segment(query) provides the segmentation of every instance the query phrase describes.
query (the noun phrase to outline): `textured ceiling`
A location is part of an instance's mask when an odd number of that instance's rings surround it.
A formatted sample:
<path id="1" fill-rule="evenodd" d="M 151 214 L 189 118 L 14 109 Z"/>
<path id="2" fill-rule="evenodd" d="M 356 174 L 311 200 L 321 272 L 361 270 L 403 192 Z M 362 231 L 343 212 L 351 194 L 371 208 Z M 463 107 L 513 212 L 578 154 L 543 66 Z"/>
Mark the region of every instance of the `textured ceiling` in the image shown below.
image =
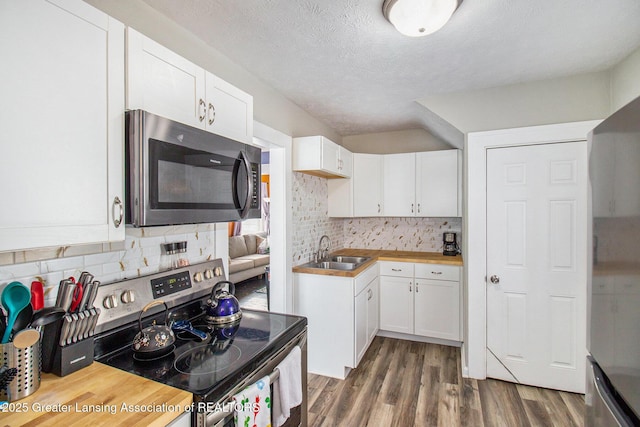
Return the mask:
<path id="1" fill-rule="evenodd" d="M 464 0 L 445 28 L 421 39 L 401 36 L 381 15 L 382 0 L 146 0 L 148 4 L 183 26 L 270 85 L 314 116 L 344 135 L 423 127 L 446 140 L 457 131 L 414 100 L 430 95 L 478 89 L 604 70 L 616 64 L 640 45 L 640 0 Z"/>

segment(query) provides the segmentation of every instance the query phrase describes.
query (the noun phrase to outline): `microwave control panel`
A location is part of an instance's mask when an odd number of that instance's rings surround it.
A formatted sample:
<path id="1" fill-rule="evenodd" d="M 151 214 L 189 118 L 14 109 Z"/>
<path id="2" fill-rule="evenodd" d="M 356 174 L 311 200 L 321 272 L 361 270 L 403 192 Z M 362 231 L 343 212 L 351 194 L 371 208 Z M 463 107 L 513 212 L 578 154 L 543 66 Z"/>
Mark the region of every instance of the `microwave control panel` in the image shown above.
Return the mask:
<path id="1" fill-rule="evenodd" d="M 252 162 L 251 167 L 251 178 L 253 182 L 253 193 L 251 197 L 251 208 L 259 208 L 259 195 L 261 182 L 260 177 L 260 169 L 258 164 Z"/>

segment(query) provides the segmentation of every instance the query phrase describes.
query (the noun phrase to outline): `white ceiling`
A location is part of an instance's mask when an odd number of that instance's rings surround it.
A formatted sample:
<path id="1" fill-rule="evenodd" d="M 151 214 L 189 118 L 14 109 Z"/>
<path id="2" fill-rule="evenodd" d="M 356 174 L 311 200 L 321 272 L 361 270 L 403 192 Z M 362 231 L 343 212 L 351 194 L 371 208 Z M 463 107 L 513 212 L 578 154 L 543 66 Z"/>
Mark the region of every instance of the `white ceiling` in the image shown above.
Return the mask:
<path id="1" fill-rule="evenodd" d="M 610 68 L 640 46 L 640 0 L 464 0 L 445 28 L 421 39 L 401 36 L 381 15 L 382 0 L 143 0 L 260 78 L 317 118 L 325 122 L 343 136 L 357 134 L 422 127 L 445 139 L 456 129 L 414 101 L 429 95 L 472 90 L 604 70 Z"/>

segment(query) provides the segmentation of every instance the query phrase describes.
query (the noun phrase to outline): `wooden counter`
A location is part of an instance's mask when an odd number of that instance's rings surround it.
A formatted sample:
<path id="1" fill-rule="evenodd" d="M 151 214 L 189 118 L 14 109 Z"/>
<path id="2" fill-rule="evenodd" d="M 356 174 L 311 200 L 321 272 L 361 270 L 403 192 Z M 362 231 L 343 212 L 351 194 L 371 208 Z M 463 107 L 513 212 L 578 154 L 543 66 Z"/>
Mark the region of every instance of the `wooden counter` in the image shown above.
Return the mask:
<path id="1" fill-rule="evenodd" d="M 419 263 L 441 264 L 459 266 L 463 266 L 463 260 L 461 255 L 453 256 L 445 256 L 441 253 L 431 252 L 420 252 L 359 249 L 340 249 L 330 255 L 361 256 L 370 257 L 371 260 L 363 264 L 356 269 L 350 271 L 330 270 L 324 269 L 303 267 L 299 266 L 293 267 L 293 273 L 300 273 L 315 274 L 346 277 L 355 277 L 374 263 L 378 261 L 389 261 Z"/>
<path id="2" fill-rule="evenodd" d="M 10 403 L 0 414 L 0 426 L 112 426 L 116 425 L 137 426 L 164 426 L 179 416 L 192 402 L 192 394 L 175 388 L 95 362 L 89 366 L 65 377 L 58 377 L 52 374 L 42 374 L 41 385 L 35 393 L 23 399 Z"/>

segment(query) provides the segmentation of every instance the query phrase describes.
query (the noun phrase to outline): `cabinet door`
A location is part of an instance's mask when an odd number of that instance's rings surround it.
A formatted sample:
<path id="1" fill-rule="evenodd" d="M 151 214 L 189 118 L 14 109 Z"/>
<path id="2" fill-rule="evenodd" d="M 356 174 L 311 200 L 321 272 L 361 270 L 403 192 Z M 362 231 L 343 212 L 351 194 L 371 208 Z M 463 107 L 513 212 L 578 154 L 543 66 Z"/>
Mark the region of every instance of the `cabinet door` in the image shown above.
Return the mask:
<path id="1" fill-rule="evenodd" d="M 415 202 L 415 183 L 416 179 L 415 170 L 415 153 L 403 153 L 401 154 L 392 154 L 384 155 L 384 171 L 383 196 L 384 216 L 415 216 L 416 209 Z"/>
<path id="2" fill-rule="evenodd" d="M 366 351 L 368 344 L 368 322 L 367 320 L 369 288 L 366 288 L 359 293 L 355 298 L 355 345 L 354 349 L 355 357 L 355 362 L 354 366 L 357 366 Z"/>
<path id="3" fill-rule="evenodd" d="M 352 176 L 353 184 L 353 212 L 354 216 L 358 217 L 381 216 L 383 211 L 382 201 L 383 185 L 383 158 L 381 155 L 369 154 L 359 154 L 357 153 L 353 155 L 353 172 Z"/>
<path id="4" fill-rule="evenodd" d="M 414 310 L 415 326 L 415 334 L 425 336 L 460 341 L 460 306 L 459 282 L 439 280 L 416 279 L 415 292 L 415 306 Z"/>
<path id="5" fill-rule="evenodd" d="M 441 151 L 422 152 L 416 154 L 416 216 L 427 217 L 455 217 L 460 216 L 459 207 L 459 192 L 460 188 L 459 177 L 459 164 L 460 150 L 443 150 Z"/>
<path id="6" fill-rule="evenodd" d="M 82 1 L 2 1 L 0 16 L 0 49 L 5 66 L 1 67 L 0 125 L 2 129 L 3 153 L 0 162 L 0 180 L 3 184 L 3 208 L 0 214 L 0 251 L 107 241 L 124 239 L 124 223 L 115 228 L 113 219 L 119 219 L 123 199 L 124 75 L 124 25 Z M 120 203 L 112 206 L 116 196 Z"/>
<path id="7" fill-rule="evenodd" d="M 380 276 L 380 329 L 383 330 L 411 334 L 413 333 L 413 312 L 414 308 L 413 299 L 413 280 L 409 278 L 384 276 Z"/>
<path id="8" fill-rule="evenodd" d="M 350 151 L 343 147 L 339 145 L 339 170 L 342 176 L 348 178 L 352 176 L 353 163 L 353 155 Z"/>
<path id="9" fill-rule="evenodd" d="M 142 109 L 167 118 L 196 127 L 205 128 L 206 105 L 205 88 L 205 70 L 145 36 L 128 27 L 127 32 L 127 109 Z"/>
<path id="10" fill-rule="evenodd" d="M 207 130 L 226 137 L 246 143 L 252 143 L 253 135 L 253 97 L 207 71 L 206 76 L 206 110 L 207 108 L 206 126 Z"/>
<path id="11" fill-rule="evenodd" d="M 342 175 L 339 166 L 339 146 L 323 137 L 322 140 L 322 168 L 327 171 L 334 174 L 338 175 Z"/>
<path id="12" fill-rule="evenodd" d="M 367 330 L 368 340 L 367 338 L 368 346 L 373 341 L 379 329 L 379 278 L 376 278 L 369 286 L 367 290 L 368 295 L 367 298 L 368 302 L 367 309 Z"/>

